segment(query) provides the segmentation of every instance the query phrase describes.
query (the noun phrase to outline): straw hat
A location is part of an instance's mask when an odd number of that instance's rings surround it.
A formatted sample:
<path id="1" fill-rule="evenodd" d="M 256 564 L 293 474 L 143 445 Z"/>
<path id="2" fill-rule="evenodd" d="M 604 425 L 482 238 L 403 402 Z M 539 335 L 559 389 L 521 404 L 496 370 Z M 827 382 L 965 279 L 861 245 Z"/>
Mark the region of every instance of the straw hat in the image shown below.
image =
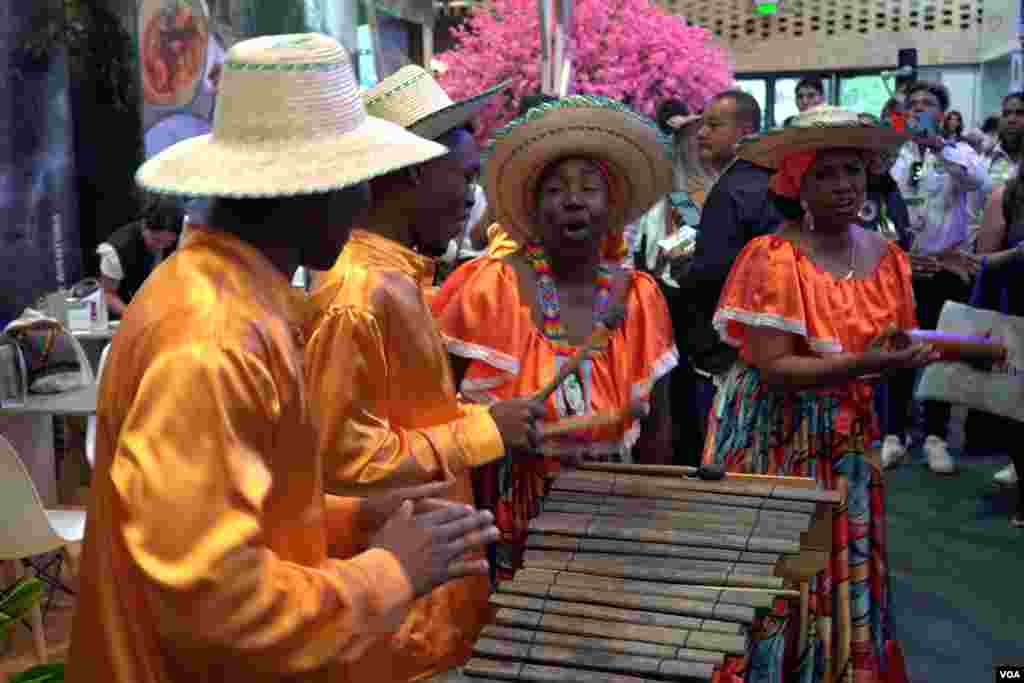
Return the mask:
<path id="1" fill-rule="evenodd" d="M 856 113 L 827 105 L 823 105 L 798 114 L 788 126 L 744 138 L 737 147 L 737 157 L 764 167 L 776 169 L 784 157 L 796 153 L 835 148 L 847 148 L 894 153 L 911 137 L 892 128 L 868 124 Z"/>
<path id="2" fill-rule="evenodd" d="M 537 106 L 494 134 L 495 140 L 488 154 L 485 188 L 489 205 L 495 208 L 498 222 L 511 234 L 522 240 L 534 237 L 535 228 L 530 217 L 535 208 L 536 186 L 544 169 L 552 162 L 571 157 L 587 158 L 607 163 L 617 188 L 621 188 L 623 201 L 609 207 L 611 229 L 618 230 L 638 219 L 662 197 L 672 191 L 673 176 L 668 141 L 659 131 L 655 123 L 615 101 L 599 96 L 575 95 Z"/>
<path id="3" fill-rule="evenodd" d="M 241 42 L 232 47 L 225 60 L 212 134 L 188 139 L 168 148 L 145 163 L 136 174 L 137 182 L 146 189 L 158 193 L 192 196 L 259 197 L 288 196 L 323 193 L 348 187 L 406 166 L 421 163 L 448 153 L 445 147 L 415 136 L 395 124 L 368 116 L 360 98 L 347 51 L 333 39 L 316 33 L 261 37 Z"/>
<path id="4" fill-rule="evenodd" d="M 456 128 L 466 125 L 488 104 L 492 97 L 508 85 L 508 81 L 497 85 L 478 95 L 458 102 L 453 102 L 429 72 L 417 65 L 408 65 L 363 93 L 363 100 L 369 114 L 395 123 L 422 137 L 433 140 Z"/>

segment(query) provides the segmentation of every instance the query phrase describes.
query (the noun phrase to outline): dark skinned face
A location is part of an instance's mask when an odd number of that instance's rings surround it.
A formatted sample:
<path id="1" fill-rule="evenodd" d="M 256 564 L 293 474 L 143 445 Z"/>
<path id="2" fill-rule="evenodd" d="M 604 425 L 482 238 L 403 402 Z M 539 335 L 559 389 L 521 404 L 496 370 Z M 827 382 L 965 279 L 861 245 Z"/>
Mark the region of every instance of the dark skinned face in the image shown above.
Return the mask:
<path id="1" fill-rule="evenodd" d="M 606 180 L 595 163 L 585 159 L 570 158 L 553 163 L 546 169 L 537 186 L 537 207 L 534 221 L 540 228 L 544 247 L 550 253 L 578 253 L 582 255 L 590 251 L 596 251 L 609 230 L 609 190 Z"/>
<path id="2" fill-rule="evenodd" d="M 301 265 L 320 270 L 331 269 L 351 235 L 352 226 L 365 216 L 370 203 L 369 184 L 364 182 L 346 189 L 321 195 L 312 196 L 305 200 L 307 204 L 303 212 L 308 223 L 301 239 Z"/>
<path id="3" fill-rule="evenodd" d="M 464 229 L 474 203 L 473 186 L 480 172 L 480 154 L 478 145 L 471 134 L 462 128 L 443 136 L 439 142 L 452 150 L 442 158 L 421 165 L 413 200 L 415 217 L 412 227 L 414 239 L 418 248 L 425 254 L 436 258 L 444 254 L 450 241 L 460 235 Z"/>
<path id="4" fill-rule="evenodd" d="M 803 177 L 801 184 L 801 199 L 813 217 L 823 225 L 845 225 L 856 221 L 865 201 L 866 189 L 866 165 L 860 151 L 835 149 L 819 152 L 815 161 Z"/>

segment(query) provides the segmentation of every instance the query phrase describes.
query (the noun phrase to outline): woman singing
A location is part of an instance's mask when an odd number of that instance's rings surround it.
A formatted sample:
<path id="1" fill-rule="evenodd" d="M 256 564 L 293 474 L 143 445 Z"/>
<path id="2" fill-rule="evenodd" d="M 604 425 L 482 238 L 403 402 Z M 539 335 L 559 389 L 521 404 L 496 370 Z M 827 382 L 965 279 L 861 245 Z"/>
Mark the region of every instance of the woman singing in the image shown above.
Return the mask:
<path id="1" fill-rule="evenodd" d="M 612 101 L 588 96 L 574 96 L 537 106 L 499 132 L 487 165 L 486 191 L 501 225 L 521 246 L 505 257 L 484 257 L 465 264 L 448 278 L 433 302 L 463 395 L 484 402 L 532 395 L 556 376 L 560 367 L 582 346 L 615 301 L 625 305 L 625 318 L 604 348 L 582 364 L 547 401 L 548 419 L 624 410 L 635 398 L 649 401 L 649 416 L 575 434 L 572 439 L 547 441 L 536 459 L 510 458 L 478 470 L 477 504 L 494 508 L 503 537 L 498 549 L 499 576 L 508 577 L 519 565 L 529 520 L 538 513 L 547 474 L 558 468 L 560 458 L 671 463 L 671 425 L 665 377 L 678 359 L 666 304 L 652 277 L 619 268 L 625 248 L 622 230 L 671 189 L 672 171 L 667 151 L 653 123 Z"/>
<path id="2" fill-rule="evenodd" d="M 749 664 L 751 680 L 829 681 L 888 682 L 886 644 L 889 639 L 884 490 L 877 447 L 880 438 L 869 379 L 888 372 L 924 366 L 938 357 L 930 347 L 871 343 L 893 337 L 886 332 L 916 327 L 909 260 L 895 243 L 858 225 L 867 187 L 867 165 L 875 152 L 894 152 L 905 138 L 897 131 L 860 122 L 856 114 L 827 106 L 800 114 L 790 127 L 764 135 L 740 146 L 739 157 L 776 169 L 771 188 L 773 199 L 787 219 L 777 233 L 752 240 L 735 262 L 713 321 L 722 338 L 740 350 L 740 358 L 718 391 L 711 415 L 704 461 L 723 464 L 729 472 L 812 477 L 824 488 L 841 492 L 844 500 L 833 522 L 833 561 L 810 584 L 811 634 L 807 648 L 792 661 L 784 661 L 787 641 L 797 641 L 796 621 L 778 613 L 759 626 Z"/>

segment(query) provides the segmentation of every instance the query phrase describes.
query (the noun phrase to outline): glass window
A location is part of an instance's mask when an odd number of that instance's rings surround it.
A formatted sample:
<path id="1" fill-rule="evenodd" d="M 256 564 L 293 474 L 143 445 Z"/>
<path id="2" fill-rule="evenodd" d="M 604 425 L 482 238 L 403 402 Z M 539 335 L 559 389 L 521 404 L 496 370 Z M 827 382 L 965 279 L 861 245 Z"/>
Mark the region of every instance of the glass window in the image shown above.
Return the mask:
<path id="1" fill-rule="evenodd" d="M 782 78 L 774 80 L 774 124 L 781 127 L 788 118 L 799 113 L 796 103 L 796 96 L 795 91 L 801 77 L 794 78 Z M 832 83 L 831 76 L 822 74 L 821 76 L 825 90 L 825 102 L 831 102 L 831 87 Z"/>
<path id="2" fill-rule="evenodd" d="M 877 75 L 865 75 L 863 76 L 844 77 L 840 79 L 839 98 L 839 106 L 845 109 L 860 113 L 868 113 L 879 117 L 884 106 L 891 96 L 888 87 L 881 77 Z"/>
<path id="3" fill-rule="evenodd" d="M 369 26 L 365 24 L 358 27 L 357 32 L 358 47 L 357 51 L 359 82 L 360 87 L 365 88 L 369 88 L 377 83 L 377 79 L 375 60 L 373 50 L 372 38 Z"/>
<path id="4" fill-rule="evenodd" d="M 766 125 L 764 119 L 767 112 L 768 97 L 767 96 L 767 82 L 762 79 L 746 79 L 736 81 L 735 87 L 750 94 L 757 100 L 762 112 L 762 126 Z"/>

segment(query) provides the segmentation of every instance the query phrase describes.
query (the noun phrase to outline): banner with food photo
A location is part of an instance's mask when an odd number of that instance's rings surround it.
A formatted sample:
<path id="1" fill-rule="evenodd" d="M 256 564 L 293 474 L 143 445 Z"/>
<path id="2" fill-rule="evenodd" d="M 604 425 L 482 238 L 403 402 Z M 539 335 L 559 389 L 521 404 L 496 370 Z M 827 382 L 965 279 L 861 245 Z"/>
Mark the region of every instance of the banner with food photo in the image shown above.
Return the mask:
<path id="1" fill-rule="evenodd" d="M 138 0 L 138 30 L 139 64 L 143 105 L 142 110 L 146 158 L 151 157 L 181 140 L 209 133 L 211 129 L 219 79 L 226 50 L 222 34 L 217 31 L 206 0 Z"/>

